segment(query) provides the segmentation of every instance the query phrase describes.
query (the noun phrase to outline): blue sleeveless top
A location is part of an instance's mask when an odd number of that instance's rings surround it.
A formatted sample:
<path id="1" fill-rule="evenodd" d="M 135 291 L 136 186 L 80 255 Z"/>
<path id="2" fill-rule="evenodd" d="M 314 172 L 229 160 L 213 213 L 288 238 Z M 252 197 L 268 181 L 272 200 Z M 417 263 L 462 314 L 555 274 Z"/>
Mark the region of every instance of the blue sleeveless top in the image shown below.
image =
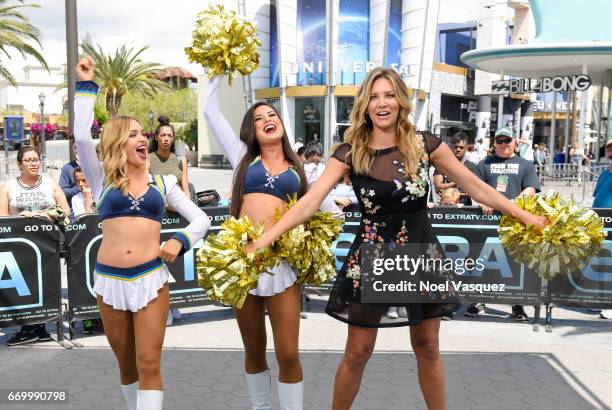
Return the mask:
<path id="1" fill-rule="evenodd" d="M 275 196 L 285 201 L 292 197 L 300 191 L 300 179 L 298 174 L 294 168 L 290 167 L 285 171 L 276 175 L 270 175 L 263 165 L 261 158 L 256 158 L 249 166 L 246 173 L 245 189 L 244 193 L 263 193 Z"/>
<path id="2" fill-rule="evenodd" d="M 135 198 L 130 194 L 124 196 L 120 189 L 116 188 L 114 184 L 109 184 L 103 191 L 97 205 L 100 221 L 112 218 L 128 216 L 133 216 L 151 219 L 161 223 L 164 215 L 165 207 L 165 186 L 161 177 L 155 176 L 149 183 L 148 189 L 140 198 Z"/>

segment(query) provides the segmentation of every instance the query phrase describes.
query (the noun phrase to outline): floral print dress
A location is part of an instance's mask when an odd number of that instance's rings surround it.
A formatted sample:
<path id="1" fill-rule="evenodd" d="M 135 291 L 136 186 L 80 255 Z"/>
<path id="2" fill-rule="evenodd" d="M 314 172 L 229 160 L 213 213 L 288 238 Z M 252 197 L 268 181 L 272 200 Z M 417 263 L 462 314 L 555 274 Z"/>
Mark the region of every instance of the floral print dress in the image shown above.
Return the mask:
<path id="1" fill-rule="evenodd" d="M 436 243 L 437 239 L 429 221 L 427 210 L 429 156 L 440 144 L 441 140 L 433 136 L 417 137 L 422 154 L 419 166 L 415 173 L 405 177 L 404 166 L 398 147 L 393 147 L 373 151 L 374 156 L 370 176 L 359 175 L 355 173 L 351 165 L 350 144 L 342 144 L 333 152 L 332 157 L 350 166 L 350 177 L 359 205 L 362 217 L 357 236 L 348 253 L 347 258 L 334 284 L 326 310 L 330 316 L 352 325 L 368 327 L 388 327 L 413 325 L 421 323 L 422 319 L 437 317 L 441 315 L 442 304 L 432 303 L 398 305 L 406 307 L 408 318 L 389 319 L 386 315 L 387 308 L 395 304 L 371 304 L 361 303 L 360 280 L 363 274 L 360 264 L 359 250 L 362 243 L 381 244 L 395 246 L 407 243 Z"/>

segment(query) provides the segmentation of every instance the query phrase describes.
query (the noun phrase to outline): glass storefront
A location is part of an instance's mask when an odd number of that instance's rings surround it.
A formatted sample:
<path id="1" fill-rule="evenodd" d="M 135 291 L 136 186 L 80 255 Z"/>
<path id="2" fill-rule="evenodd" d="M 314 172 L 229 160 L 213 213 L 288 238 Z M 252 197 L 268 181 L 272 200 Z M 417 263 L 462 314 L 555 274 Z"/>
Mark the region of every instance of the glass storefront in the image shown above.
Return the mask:
<path id="1" fill-rule="evenodd" d="M 336 97 L 336 123 L 337 123 L 335 131 L 334 139 L 333 143 L 340 142 L 344 142 L 344 133 L 350 125 L 350 114 L 353 107 L 354 97 Z"/>
<path id="2" fill-rule="evenodd" d="M 324 136 L 325 116 L 325 97 L 301 97 L 295 99 L 295 139 L 302 139 L 306 145 L 311 142 L 320 143 L 325 146 Z"/>

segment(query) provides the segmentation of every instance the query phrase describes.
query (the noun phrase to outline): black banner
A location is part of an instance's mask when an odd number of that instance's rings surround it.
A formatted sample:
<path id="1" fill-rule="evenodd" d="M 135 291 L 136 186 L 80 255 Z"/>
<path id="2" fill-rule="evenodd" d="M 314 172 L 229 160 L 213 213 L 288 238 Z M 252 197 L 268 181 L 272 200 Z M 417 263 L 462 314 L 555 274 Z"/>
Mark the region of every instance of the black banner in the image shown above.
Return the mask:
<path id="1" fill-rule="evenodd" d="M 78 219 L 66 229 L 66 241 L 69 253 L 68 276 L 68 289 L 70 297 L 70 320 L 75 320 L 99 317 L 96 296 L 94 290 L 94 277 L 93 272 L 97 253 L 101 243 L 102 235 L 101 225 L 96 215 L 87 215 Z M 195 267 L 196 252 L 202 245 L 201 240 L 190 250 L 168 267 L 175 282 L 170 283 L 170 302 L 172 307 L 182 307 L 202 305 L 209 302 L 204 291 L 198 285 Z M 167 214 L 162 222 L 161 241 L 166 241 L 179 229 L 187 225 L 187 221 L 176 214 Z M 205 210 L 211 221 L 210 233 L 218 230 L 222 222 L 229 216 L 226 207 L 217 207 Z"/>
<path id="2" fill-rule="evenodd" d="M 584 267 L 581 271 L 573 272 L 553 278 L 548 285 L 550 301 L 555 304 L 567 306 L 586 306 L 602 308 L 612 308 L 612 209 L 593 209 L 603 220 L 606 233 L 606 238 L 601 252 L 590 260 L 588 265 Z"/>
<path id="3" fill-rule="evenodd" d="M 37 218 L 9 217 L 1 218 L 0 231 L 0 328 L 18 325 L 48 322 L 59 319 L 60 313 L 61 278 L 60 267 L 60 258 L 58 250 L 59 232 L 56 227 L 45 219 Z"/>
<path id="4" fill-rule="evenodd" d="M 460 278 L 466 283 L 471 283 L 471 277 L 475 282 L 484 279 L 488 283 L 498 283 L 505 284 L 504 292 L 488 292 L 484 293 L 472 292 L 460 292 L 460 297 L 474 302 L 480 302 L 516 304 L 537 304 L 541 293 L 541 280 L 536 274 L 528 269 L 525 265 L 517 263 L 508 256 L 499 242 L 497 231 L 500 214 L 483 215 L 479 207 L 467 207 L 463 208 L 449 207 L 436 207 L 429 210 L 429 217 L 438 239 L 444 248 L 445 256 L 452 258 L 483 258 L 485 267 L 483 270 L 466 273 Z M 481 275 L 485 277 L 478 280 Z"/>
<path id="5" fill-rule="evenodd" d="M 521 264 L 517 264 L 507 256 L 499 243 L 497 232 L 499 215 L 482 215 L 479 208 L 436 207 L 429 210 L 430 220 L 447 257 L 485 257 L 487 268 L 475 274 L 491 276 L 491 282 L 506 284 L 503 295 L 472 294 L 468 293 L 461 294 L 462 299 L 484 302 L 532 304 L 549 301 L 559 305 L 590 306 L 603 307 L 612 306 L 612 240 L 606 240 L 602 251 L 582 271 L 558 276 L 547 285 L 548 293 L 542 296 L 542 283 L 539 277 Z M 60 315 L 60 263 L 58 249 L 59 233 L 54 226 L 41 219 L 3 218 L 0 230 L 0 327 L 54 320 Z M 89 215 L 81 218 L 66 228 L 66 242 L 69 253 L 68 264 L 68 288 L 71 320 L 98 317 L 98 311 L 93 286 L 93 269 L 102 234 L 97 216 Z M 171 304 L 175 307 L 200 305 L 208 302 L 205 293 L 198 285 L 195 267 L 195 253 L 201 247 L 200 243 L 169 267 L 176 282 L 170 284 Z M 346 222 L 342 233 L 333 245 L 337 270 L 341 267 L 357 233 L 362 216 L 355 205 L 346 210 Z M 186 225 L 186 221 L 174 214 L 165 217 L 162 227 L 162 241 L 169 239 L 176 230 Z M 211 232 L 217 231 L 224 220 L 228 218 L 228 210 L 225 206 L 205 209 L 211 221 Z M 612 231 L 612 209 L 595 210 L 603 218 L 607 232 Z M 331 282 L 317 287 L 307 287 L 307 293 L 329 293 Z M 469 274 L 462 278 L 469 284 Z"/>

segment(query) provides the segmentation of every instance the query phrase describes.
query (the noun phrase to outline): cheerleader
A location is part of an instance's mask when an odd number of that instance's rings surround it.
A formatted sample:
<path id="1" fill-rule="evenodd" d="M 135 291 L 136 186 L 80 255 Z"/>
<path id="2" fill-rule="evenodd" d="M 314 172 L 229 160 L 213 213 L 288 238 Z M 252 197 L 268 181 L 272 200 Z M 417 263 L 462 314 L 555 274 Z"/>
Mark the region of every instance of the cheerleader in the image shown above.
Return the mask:
<path id="1" fill-rule="evenodd" d="M 393 69 L 376 68 L 370 72 L 357 92 L 351 118 L 351 126 L 345 133 L 346 143 L 341 144 L 332 155 L 323 174 L 309 192 L 258 240 L 248 246 L 250 252 L 268 246 L 284 232 L 308 219 L 340 178 L 348 174 L 355 190 L 363 218 L 358 233 L 332 289 L 326 312 L 333 317 L 348 324 L 348 335 L 344 356 L 337 370 L 334 388 L 333 409 L 349 409 L 358 392 L 365 367 L 374 349 L 378 328 L 396 326 L 410 326 L 410 338 L 416 358 L 420 386 L 428 409 L 445 409 L 444 369 L 440 355 L 438 338 L 442 304 L 432 303 L 395 305 L 407 309 L 407 318 L 389 319 L 385 314 L 390 305 L 361 303 L 360 278 L 369 272 L 361 272 L 359 250 L 362 243 L 437 243 L 427 214 L 428 170 L 431 161 L 473 198 L 494 208 L 521 219 L 526 224 L 532 224 L 541 229 L 546 220 L 521 209 L 479 179 L 457 160 L 449 148 L 433 135 L 418 136 L 408 118 L 411 110 L 407 87 Z"/>
<path id="2" fill-rule="evenodd" d="M 191 202 L 181 189 L 174 176 L 154 176 L 149 174 L 148 143 L 141 124 L 134 118 L 122 116 L 114 117 L 105 123 L 101 145 L 103 165 L 99 162 L 90 130 L 93 119 L 93 108 L 98 92 L 98 85 L 94 83 L 94 62 L 90 58 L 80 60 L 76 67 L 78 80 L 75 101 L 75 139 L 83 172 L 91 187 L 102 224 L 103 236 L 95 265 L 95 290 L 107 338 L 118 362 L 123 393 L 129 409 L 157 410 L 163 407 L 163 388 L 160 367 L 161 353 L 169 307 L 168 269 L 165 263 L 171 263 L 204 236 L 210 225 L 207 215 Z M 177 211 L 191 223 L 178 232 L 160 248 L 161 223 L 166 205 Z"/>
<path id="3" fill-rule="evenodd" d="M 232 189 L 230 214 L 236 218 L 247 216 L 256 223 L 262 223 L 265 230 L 273 226 L 277 210 L 282 210 L 287 200 L 297 194 L 298 198 L 304 195 L 307 189 L 307 181 L 301 162 L 293 151 L 280 117 L 275 108 L 263 102 L 256 103 L 244 114 L 238 139 L 219 109 L 219 89 L 221 77 L 214 77 L 208 84 L 205 99 L 204 115 L 212 129 L 215 137 L 235 170 Z M 281 409 L 303 409 L 303 376 L 298 347 L 301 300 L 301 289 L 297 281 L 297 270 L 284 261 L 268 272 L 261 273 L 256 288 L 250 291 L 241 309 L 234 310 L 245 348 L 245 373 L 253 409 L 270 409 L 272 401 L 271 380 L 266 357 L 266 341 L 265 315 L 266 307 L 270 318 L 279 373 L 278 392 Z M 321 208 L 341 216 L 341 210 L 329 198 Z"/>

